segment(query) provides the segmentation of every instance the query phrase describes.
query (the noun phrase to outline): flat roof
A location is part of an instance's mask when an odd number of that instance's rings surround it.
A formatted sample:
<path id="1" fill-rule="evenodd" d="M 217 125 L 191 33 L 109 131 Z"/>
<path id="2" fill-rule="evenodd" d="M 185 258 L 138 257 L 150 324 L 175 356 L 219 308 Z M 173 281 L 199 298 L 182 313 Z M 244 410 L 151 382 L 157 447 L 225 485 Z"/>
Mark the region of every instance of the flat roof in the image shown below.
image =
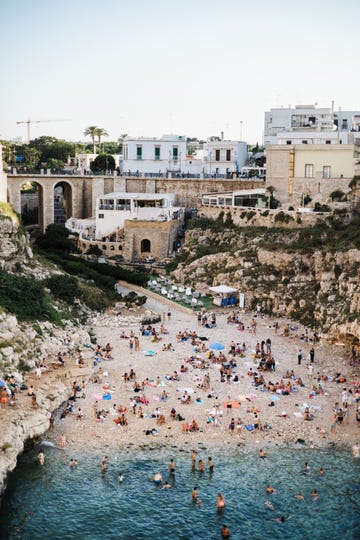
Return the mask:
<path id="1" fill-rule="evenodd" d="M 139 193 L 117 192 L 112 192 L 114 193 L 109 193 L 99 196 L 99 199 L 116 199 L 139 200 L 151 200 L 170 199 L 175 197 L 175 194 L 171 193 L 172 194 L 166 193 Z"/>

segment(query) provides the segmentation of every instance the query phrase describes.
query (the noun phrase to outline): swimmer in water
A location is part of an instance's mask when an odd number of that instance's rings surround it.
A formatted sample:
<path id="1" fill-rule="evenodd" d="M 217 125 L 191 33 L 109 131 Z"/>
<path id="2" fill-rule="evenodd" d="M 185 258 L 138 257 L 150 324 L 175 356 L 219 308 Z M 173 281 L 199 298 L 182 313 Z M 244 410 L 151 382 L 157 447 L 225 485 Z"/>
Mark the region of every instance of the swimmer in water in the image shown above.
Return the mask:
<path id="1" fill-rule="evenodd" d="M 101 461 L 101 470 L 102 472 L 106 472 L 107 468 L 107 464 L 108 456 L 104 456 Z"/>
<path id="2" fill-rule="evenodd" d="M 192 491 L 192 500 L 195 504 L 197 501 L 197 487 L 195 486 Z"/>
<path id="3" fill-rule="evenodd" d="M 194 450 L 192 450 L 191 458 L 192 462 L 192 468 L 195 469 L 196 463 L 196 451 Z"/>
<path id="4" fill-rule="evenodd" d="M 225 508 L 225 500 L 222 494 L 219 492 L 217 496 L 217 505 L 216 503 L 217 509 L 221 510 L 221 509 Z"/>
<path id="5" fill-rule="evenodd" d="M 159 471 L 158 473 L 155 474 L 153 478 L 153 482 L 158 483 L 156 484 L 162 483 L 163 479 L 162 480 L 162 476 Z"/>
<path id="6" fill-rule="evenodd" d="M 272 494 L 276 492 L 275 488 L 269 484 L 268 484 L 266 488 L 266 492 L 270 494 Z"/>
<path id="7" fill-rule="evenodd" d="M 303 472 L 303 474 L 308 474 L 310 471 L 310 467 L 307 462 L 305 462 Z"/>
<path id="8" fill-rule="evenodd" d="M 324 470 L 325 469 L 321 468 L 319 470 L 319 475 L 324 475 Z"/>
<path id="9" fill-rule="evenodd" d="M 169 466 L 169 470 L 170 474 L 175 474 L 175 464 L 173 459 L 171 459 L 170 462 Z"/>
<path id="10" fill-rule="evenodd" d="M 121 482 L 123 482 L 124 478 L 124 477 L 120 472 L 118 476 L 118 481 Z"/>
<path id="11" fill-rule="evenodd" d="M 212 473 L 213 473 L 214 469 L 214 465 L 213 462 L 212 457 L 210 457 L 208 458 L 209 472 Z"/>
<path id="12" fill-rule="evenodd" d="M 267 457 L 267 453 L 262 449 L 260 449 L 258 454 L 259 456 L 259 458 L 264 459 Z"/>
<path id="13" fill-rule="evenodd" d="M 296 499 L 299 500 L 304 500 L 304 497 L 301 492 L 302 491 L 298 492 L 295 496 Z"/>
<path id="14" fill-rule="evenodd" d="M 284 522 L 289 520 L 292 517 L 290 516 L 286 517 L 284 516 L 280 516 L 282 517 L 274 518 L 273 521 L 281 523 L 285 523 Z"/>
<path id="15" fill-rule="evenodd" d="M 231 533 L 229 529 L 226 525 L 223 525 L 221 529 L 221 535 L 222 539 L 230 538 L 231 534 Z"/>
<path id="16" fill-rule="evenodd" d="M 273 505 L 269 500 L 265 500 L 264 505 L 267 508 L 271 510 L 274 510 L 274 506 Z"/>
<path id="17" fill-rule="evenodd" d="M 38 459 L 40 465 L 44 465 L 45 458 L 44 454 L 42 450 L 40 450 L 37 455 L 37 459 Z"/>
<path id="18" fill-rule="evenodd" d="M 311 494 L 311 496 L 314 501 L 318 500 L 318 495 L 317 490 L 313 490 Z"/>
<path id="19" fill-rule="evenodd" d="M 77 465 L 77 460 L 72 458 L 69 463 L 70 468 L 75 468 Z"/>
<path id="20" fill-rule="evenodd" d="M 205 469 L 204 462 L 200 459 L 198 463 L 199 468 L 199 472 L 202 473 L 203 473 Z"/>
<path id="21" fill-rule="evenodd" d="M 167 482 L 166 482 L 162 485 L 162 489 L 167 489 L 172 488 L 171 484 Z"/>

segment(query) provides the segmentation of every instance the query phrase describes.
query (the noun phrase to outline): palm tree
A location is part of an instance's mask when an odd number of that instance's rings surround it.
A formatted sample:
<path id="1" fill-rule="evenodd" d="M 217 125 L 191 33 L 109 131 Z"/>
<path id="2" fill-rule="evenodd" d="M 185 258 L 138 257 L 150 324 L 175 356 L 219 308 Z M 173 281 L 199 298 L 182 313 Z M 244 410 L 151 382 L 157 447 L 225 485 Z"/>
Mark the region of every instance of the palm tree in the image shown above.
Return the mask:
<path id="1" fill-rule="evenodd" d="M 93 146 L 93 153 L 96 154 L 96 150 L 95 137 L 98 136 L 98 133 L 97 133 L 100 128 L 99 128 L 96 126 L 90 126 L 85 129 L 84 134 L 86 136 L 90 136 L 92 140 Z"/>
<path id="2" fill-rule="evenodd" d="M 106 130 L 102 128 L 96 128 L 96 133 L 95 133 L 98 138 L 98 145 L 100 146 L 101 141 L 101 137 L 108 136 L 108 134 Z"/>

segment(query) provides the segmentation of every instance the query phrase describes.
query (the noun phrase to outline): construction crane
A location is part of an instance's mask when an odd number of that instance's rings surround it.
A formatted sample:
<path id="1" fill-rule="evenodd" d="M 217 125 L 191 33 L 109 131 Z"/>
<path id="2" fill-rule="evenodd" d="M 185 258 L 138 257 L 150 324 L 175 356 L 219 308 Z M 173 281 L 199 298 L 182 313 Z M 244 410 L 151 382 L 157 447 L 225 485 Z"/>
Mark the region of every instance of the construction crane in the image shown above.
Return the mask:
<path id="1" fill-rule="evenodd" d="M 57 122 L 68 121 L 67 119 L 51 120 L 31 120 L 29 119 L 25 121 L 17 121 L 16 124 L 27 124 L 27 143 L 31 142 L 30 141 L 30 124 L 38 123 L 51 122 Z"/>

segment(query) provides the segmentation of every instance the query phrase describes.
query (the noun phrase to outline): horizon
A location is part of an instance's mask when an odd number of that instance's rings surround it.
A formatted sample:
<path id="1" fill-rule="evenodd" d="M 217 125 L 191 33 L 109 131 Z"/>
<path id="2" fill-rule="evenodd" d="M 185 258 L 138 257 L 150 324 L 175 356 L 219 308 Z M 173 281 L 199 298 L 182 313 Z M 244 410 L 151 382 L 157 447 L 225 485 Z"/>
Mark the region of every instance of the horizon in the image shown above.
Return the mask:
<path id="1" fill-rule="evenodd" d="M 22 137 L 26 142 L 26 120 L 42 121 L 31 125 L 31 140 L 45 135 L 75 142 L 85 140 L 84 130 L 92 124 L 109 131 L 108 141 L 115 141 L 124 133 L 137 137 L 159 137 L 166 132 L 204 139 L 224 133 L 225 140 L 242 140 L 252 145 L 263 143 L 264 112 L 274 108 L 317 103 L 319 107 L 330 107 L 335 100 L 335 109 L 356 110 L 360 107 L 356 84 L 344 84 L 354 80 L 354 67 L 357 62 L 357 26 L 360 4 L 354 0 L 344 1 L 340 14 L 337 0 L 304 1 L 301 6 L 290 0 L 257 1 L 256 11 L 243 0 L 224 0 L 220 5 L 214 0 L 184 0 L 179 7 L 163 0 L 136 0 L 130 5 L 124 0 L 104 0 L 100 8 L 94 0 L 65 0 L 60 6 L 41 0 L 12 2 L 3 0 L 0 7 L 2 26 L 0 45 L 4 52 L 2 66 L 5 80 L 0 89 L 0 138 L 6 140 Z"/>

